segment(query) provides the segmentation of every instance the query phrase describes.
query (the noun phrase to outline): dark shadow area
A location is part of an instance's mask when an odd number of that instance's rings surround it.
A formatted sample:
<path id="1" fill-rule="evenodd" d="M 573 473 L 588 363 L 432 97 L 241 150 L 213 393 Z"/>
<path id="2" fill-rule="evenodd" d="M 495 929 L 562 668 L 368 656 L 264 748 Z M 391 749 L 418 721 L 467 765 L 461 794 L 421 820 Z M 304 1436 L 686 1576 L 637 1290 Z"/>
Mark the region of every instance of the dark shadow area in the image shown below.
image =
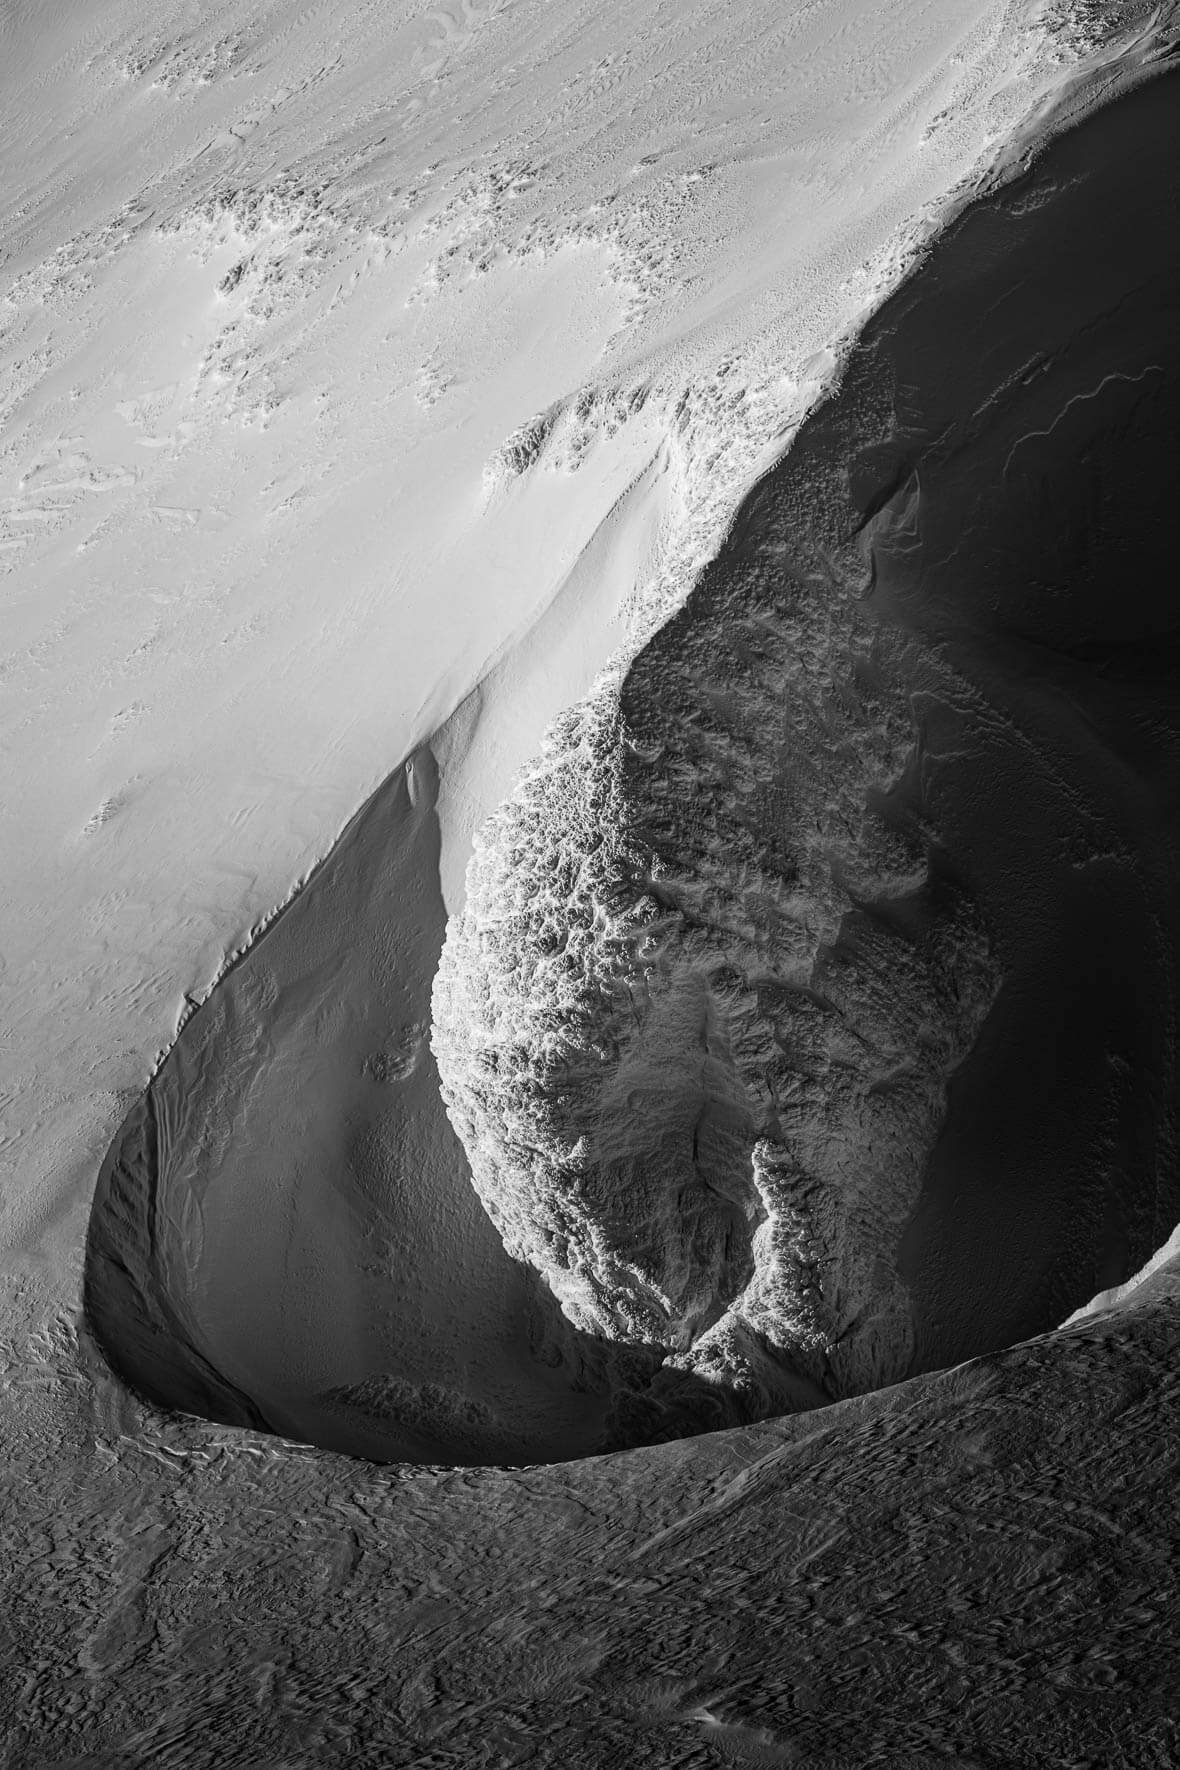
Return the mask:
<path id="1" fill-rule="evenodd" d="M 1167 72 L 1054 140 L 1026 174 L 965 212 L 863 334 L 837 390 L 744 505 L 711 574 L 737 568 L 751 551 L 821 549 L 868 617 L 893 633 L 918 736 L 914 766 L 878 810 L 933 835 L 934 889 L 969 894 L 992 931 L 1004 982 L 971 1054 L 951 1082 L 948 1112 L 898 1257 L 913 1304 L 914 1370 L 943 1366 L 1052 1327 L 1092 1294 L 1133 1274 L 1180 1218 L 1176 1133 L 1180 919 L 1180 624 L 1171 529 L 1180 389 L 1180 256 L 1175 169 L 1180 163 L 1180 75 Z M 758 1412 L 757 1399 L 660 1368 L 660 1357 L 577 1333 L 534 1274 L 509 1258 L 471 1188 L 466 1159 L 442 1108 L 429 1040 L 430 989 L 444 934 L 433 757 L 420 751 L 382 785 L 302 891 L 196 1010 L 117 1138 L 99 1177 L 86 1250 L 85 1309 L 113 1369 L 151 1402 L 381 1460 L 507 1464 L 556 1460 L 733 1424 Z"/>
<path id="2" fill-rule="evenodd" d="M 1092 1294 L 1133 1274 L 1180 1218 L 1177 1148 L 1177 956 L 1180 945 L 1180 628 L 1173 519 L 1180 424 L 1179 79 L 1172 73 L 1055 143 L 1032 177 L 964 217 L 895 307 L 873 349 L 887 356 L 894 414 L 889 437 L 851 460 L 852 480 L 890 490 L 867 526 L 874 612 L 916 636 L 929 661 L 914 677 L 921 750 L 911 789 L 914 809 L 936 830 L 941 863 L 972 892 L 992 927 L 1005 983 L 972 1054 L 952 1084 L 950 1108 L 901 1257 L 914 1300 L 919 1369 L 940 1366 L 1051 1328 Z"/>

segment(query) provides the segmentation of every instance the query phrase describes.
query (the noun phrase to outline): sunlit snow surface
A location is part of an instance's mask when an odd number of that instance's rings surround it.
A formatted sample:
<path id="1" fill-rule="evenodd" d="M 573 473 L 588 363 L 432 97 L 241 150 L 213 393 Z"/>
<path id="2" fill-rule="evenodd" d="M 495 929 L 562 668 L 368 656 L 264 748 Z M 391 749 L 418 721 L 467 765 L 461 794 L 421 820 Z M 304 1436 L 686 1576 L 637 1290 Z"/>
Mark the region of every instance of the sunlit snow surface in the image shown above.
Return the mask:
<path id="1" fill-rule="evenodd" d="M 504 1257 L 459 1163 L 441 1188 L 427 1143 L 448 1134 L 431 1076 L 426 1003 L 445 910 L 459 911 L 472 830 L 504 799 L 552 720 L 681 602 L 752 478 L 780 452 L 863 320 L 984 164 L 1015 160 L 1055 101 L 1081 108 L 1129 83 L 1169 43 L 1167 9 L 842 5 L 574 14 L 550 6 L 194 14 L 13 12 L 4 20 L 3 688 L 5 1181 L 8 1735 L 18 1764 L 1170 1763 L 1175 1630 L 1166 1612 L 1170 1267 L 1064 1334 L 816 1416 L 543 1472 L 378 1470 L 252 1432 L 154 1413 L 129 1397 L 72 1325 L 93 1172 L 157 1050 L 378 781 L 392 774 L 325 868 L 190 1023 L 152 1098 L 178 1106 L 168 1135 L 204 1185 L 228 1149 L 239 1166 L 231 1211 L 147 1223 L 175 1257 L 159 1345 L 195 1310 L 278 1392 L 321 1395 L 320 1442 L 341 1408 L 387 1420 L 446 1417 L 474 1460 L 519 1460 L 513 1395 L 494 1391 L 507 1346 L 555 1371 L 564 1353 L 525 1269 Z M 321 1042 L 325 1060 L 284 1083 L 284 1024 Z M 904 550 L 913 504 L 902 473 L 880 539 Z M 174 1396 L 197 1411 L 237 1417 L 215 1370 L 210 1393 Z M 183 1086 L 207 1030 L 217 1066 Z M 232 1137 L 254 1107 L 255 1164 Z M 558 1399 L 547 1454 L 570 1454 Z M 495 1291 L 525 1286 L 507 1321 Z"/>

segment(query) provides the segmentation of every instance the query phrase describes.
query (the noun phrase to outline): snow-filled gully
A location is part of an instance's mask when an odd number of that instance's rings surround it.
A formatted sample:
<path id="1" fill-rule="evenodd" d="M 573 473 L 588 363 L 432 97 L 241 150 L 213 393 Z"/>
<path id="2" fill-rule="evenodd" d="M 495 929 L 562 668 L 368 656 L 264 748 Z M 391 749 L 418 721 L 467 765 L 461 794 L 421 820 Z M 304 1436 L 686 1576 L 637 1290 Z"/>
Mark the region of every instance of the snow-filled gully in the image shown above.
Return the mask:
<path id="1" fill-rule="evenodd" d="M 1180 676 L 1169 523 L 1178 405 L 1180 74 L 1164 72 L 1052 142 L 1023 174 L 963 213 L 864 330 L 834 391 L 752 493 L 683 607 L 618 674 L 562 718 L 478 842 L 464 907 L 448 928 L 439 878 L 439 734 L 381 786 L 307 885 L 192 1016 L 110 1151 L 94 1200 L 87 1253 L 86 1311 L 112 1366 L 154 1402 L 383 1459 L 512 1463 L 558 1460 L 831 1402 L 1049 1331 L 1088 1298 L 1134 1274 L 1180 1219 L 1176 1142 L 1180 928 Z"/>

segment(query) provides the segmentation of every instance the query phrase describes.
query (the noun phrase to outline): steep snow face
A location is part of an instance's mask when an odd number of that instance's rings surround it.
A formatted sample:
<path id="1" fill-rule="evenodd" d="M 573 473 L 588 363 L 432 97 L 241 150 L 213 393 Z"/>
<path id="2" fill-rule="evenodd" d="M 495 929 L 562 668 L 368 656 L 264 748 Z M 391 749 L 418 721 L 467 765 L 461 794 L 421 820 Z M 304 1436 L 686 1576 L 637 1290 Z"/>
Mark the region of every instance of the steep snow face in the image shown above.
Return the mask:
<path id="1" fill-rule="evenodd" d="M 960 219 L 864 332 L 837 392 L 751 498 L 685 607 L 617 678 L 566 719 L 476 845 L 465 913 L 450 929 L 434 993 L 435 1044 L 444 1095 L 486 1207 L 511 1251 L 540 1270 L 572 1320 L 589 1333 L 656 1347 L 760 1407 L 849 1393 L 1051 1326 L 1066 1305 L 1127 1278 L 1169 1231 L 1180 1206 L 1176 1156 L 1178 879 L 1174 765 L 1179 739 L 1169 506 L 1179 389 L 1175 80 L 1172 76 L 1052 145 L 1031 174 Z"/>
<path id="2" fill-rule="evenodd" d="M 929 836 L 889 807 L 915 746 L 907 695 L 916 665 L 905 644 L 872 627 L 856 604 L 861 582 L 797 522 L 803 483 L 788 473 L 770 524 L 748 524 L 631 669 L 558 726 L 512 799 L 484 830 L 468 876 L 468 909 L 449 934 L 434 994 L 434 1042 L 445 1095 L 482 1199 L 511 1251 L 535 1265 L 584 1331 L 665 1348 L 686 1368 L 713 1373 L 763 1407 L 857 1391 L 899 1377 L 912 1355 L 907 1300 L 893 1261 L 945 1108 L 945 1081 L 970 1044 L 998 982 L 981 922 L 968 900 L 929 881 Z"/>

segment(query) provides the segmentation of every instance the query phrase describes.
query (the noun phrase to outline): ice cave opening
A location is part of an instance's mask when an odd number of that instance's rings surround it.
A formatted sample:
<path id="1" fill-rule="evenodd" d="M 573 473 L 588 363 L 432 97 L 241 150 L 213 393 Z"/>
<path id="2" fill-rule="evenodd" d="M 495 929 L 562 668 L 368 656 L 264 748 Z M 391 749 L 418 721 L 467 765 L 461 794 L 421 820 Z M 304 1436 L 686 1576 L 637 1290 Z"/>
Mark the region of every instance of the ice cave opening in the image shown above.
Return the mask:
<path id="1" fill-rule="evenodd" d="M 566 717 L 480 839 L 464 910 L 447 931 L 439 888 L 435 756 L 423 750 L 370 800 L 310 882 L 189 1019 L 107 1157 L 91 1211 L 86 1316 L 113 1368 L 150 1401 L 380 1459 L 507 1463 L 557 1460 L 835 1401 L 1052 1330 L 1090 1296 L 1133 1275 L 1180 1219 L 1176 1137 L 1180 928 L 1180 638 L 1170 517 L 1178 439 L 1180 75 L 1168 70 L 1050 141 L 1021 172 L 965 209 L 861 333 L 836 388 L 753 492 L 681 610 L 619 675 Z"/>

